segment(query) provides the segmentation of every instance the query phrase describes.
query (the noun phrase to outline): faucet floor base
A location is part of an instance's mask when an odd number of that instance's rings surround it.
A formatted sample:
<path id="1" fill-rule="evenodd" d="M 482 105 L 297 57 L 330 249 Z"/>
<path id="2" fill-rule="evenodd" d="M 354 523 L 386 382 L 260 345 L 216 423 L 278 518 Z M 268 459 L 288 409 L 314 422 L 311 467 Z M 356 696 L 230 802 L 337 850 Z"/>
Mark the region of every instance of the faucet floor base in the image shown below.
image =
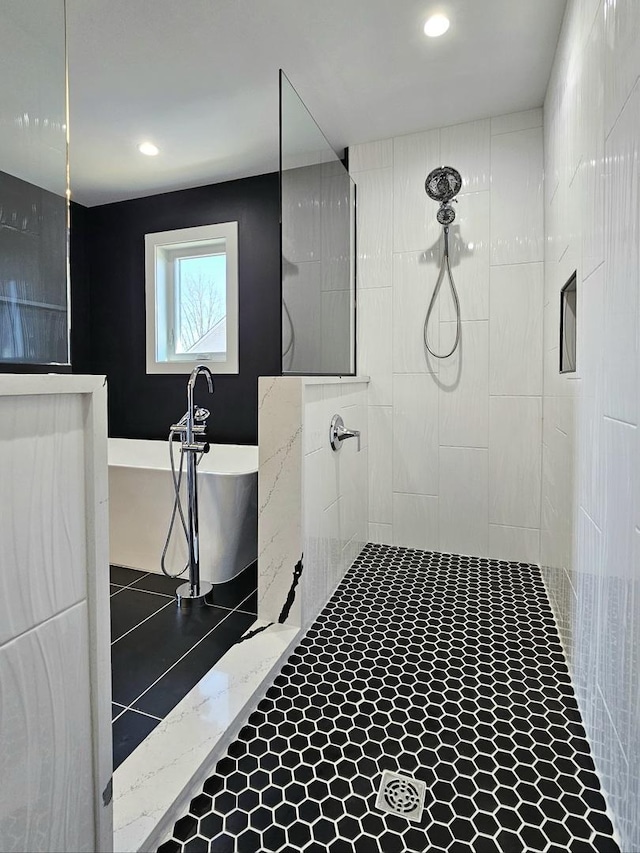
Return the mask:
<path id="1" fill-rule="evenodd" d="M 201 581 L 199 585 L 199 591 L 197 595 L 192 594 L 190 582 L 186 582 L 180 585 L 176 590 L 177 604 L 180 609 L 188 609 L 211 604 L 211 594 L 213 590 L 213 586 L 210 582 Z"/>

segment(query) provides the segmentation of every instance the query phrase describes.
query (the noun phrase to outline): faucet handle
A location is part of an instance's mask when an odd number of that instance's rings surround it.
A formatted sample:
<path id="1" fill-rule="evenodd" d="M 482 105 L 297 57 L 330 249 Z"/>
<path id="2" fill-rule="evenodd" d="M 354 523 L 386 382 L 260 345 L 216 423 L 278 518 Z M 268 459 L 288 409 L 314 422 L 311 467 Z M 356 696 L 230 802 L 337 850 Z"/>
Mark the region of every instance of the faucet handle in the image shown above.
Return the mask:
<path id="1" fill-rule="evenodd" d="M 357 438 L 357 450 L 359 453 L 361 446 L 361 435 L 359 430 L 353 430 L 347 429 L 344 425 L 343 418 L 337 414 L 331 420 L 329 436 L 331 446 L 334 451 L 340 450 L 343 441 L 349 438 Z"/>

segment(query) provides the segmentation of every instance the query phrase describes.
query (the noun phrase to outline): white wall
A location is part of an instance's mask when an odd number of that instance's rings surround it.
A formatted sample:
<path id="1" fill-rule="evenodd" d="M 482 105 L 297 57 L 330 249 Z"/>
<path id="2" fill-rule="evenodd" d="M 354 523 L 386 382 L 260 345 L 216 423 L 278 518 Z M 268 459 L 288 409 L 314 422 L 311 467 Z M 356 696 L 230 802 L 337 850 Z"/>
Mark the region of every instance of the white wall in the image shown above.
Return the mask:
<path id="1" fill-rule="evenodd" d="M 102 793 L 111 777 L 111 686 L 110 682 L 106 444 L 106 394 L 103 377 L 17 376 L 0 376 L 0 662 L 0 847 L 5 851 L 112 850 L 111 805 L 102 806 Z"/>
<path id="2" fill-rule="evenodd" d="M 586 727 L 624 851 L 640 851 L 640 552 L 639 383 L 638 367 L 640 235 L 639 231 L 640 81 L 640 3 L 630 0 L 584 0 L 569 2 L 545 104 L 545 208 L 546 230 L 544 332 L 544 412 L 542 561 Z M 573 270 L 578 270 L 578 369 L 574 376 L 558 375 L 559 291 Z"/>
<path id="3" fill-rule="evenodd" d="M 539 562 L 542 395 L 543 221 L 542 110 L 534 110 L 360 145 L 350 149 L 350 167 L 358 186 L 358 371 L 369 375 L 369 540 L 448 552 Z M 459 290 L 462 316 L 462 346 L 453 356 L 441 362 L 426 355 L 421 329 L 441 262 L 441 229 L 436 220 L 437 205 L 425 194 L 424 183 L 429 171 L 442 163 L 459 169 L 464 180 L 451 233 L 452 270 Z M 431 327 L 431 339 L 443 349 L 453 340 L 455 315 L 447 287 L 443 286 Z"/>
<path id="4" fill-rule="evenodd" d="M 355 378 L 260 377 L 259 383 L 258 562 L 258 618 L 277 622 L 290 592 L 296 564 L 302 559 L 303 566 L 286 623 L 305 627 L 316 617 L 367 540 L 367 476 L 368 472 L 367 423 L 367 380 Z M 340 451 L 334 452 L 329 445 L 329 426 L 334 413 L 342 416 L 346 427 L 361 431 L 361 446 L 358 452 L 355 439 L 346 440 Z"/>
<path id="5" fill-rule="evenodd" d="M 351 373 L 353 284 L 351 256 L 351 182 L 340 161 L 331 161 L 303 167 L 283 169 L 282 176 L 283 332 L 283 369 L 293 373 L 334 374 Z"/>
<path id="6" fill-rule="evenodd" d="M 319 384 L 306 384 L 304 390 L 303 431 L 303 495 L 305 570 L 307 574 L 302 602 L 302 616 L 304 626 L 312 621 L 367 542 L 368 532 L 368 468 L 367 383 L 346 378 L 339 383 Z M 340 414 L 347 428 L 361 431 L 360 450 L 355 439 L 344 440 L 340 451 L 333 451 L 329 443 L 329 425 L 334 414 Z"/>

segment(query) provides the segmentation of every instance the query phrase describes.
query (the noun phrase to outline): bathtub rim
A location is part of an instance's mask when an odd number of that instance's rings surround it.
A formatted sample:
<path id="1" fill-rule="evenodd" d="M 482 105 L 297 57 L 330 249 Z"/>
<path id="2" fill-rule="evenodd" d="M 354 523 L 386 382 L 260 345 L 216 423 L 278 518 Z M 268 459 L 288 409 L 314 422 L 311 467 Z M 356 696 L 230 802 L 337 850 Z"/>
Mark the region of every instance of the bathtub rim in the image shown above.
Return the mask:
<path id="1" fill-rule="evenodd" d="M 117 447 L 126 444 L 139 442 L 148 445 L 167 446 L 165 464 L 152 464 L 146 461 L 142 464 L 131 461 L 111 461 L 108 454 L 108 468 L 136 469 L 148 471 L 158 471 L 171 473 L 168 449 L 169 439 L 131 439 L 115 437 L 108 437 L 108 451 L 111 446 Z M 249 468 L 245 467 L 234 471 L 220 471 L 208 469 L 199 469 L 199 474 L 223 477 L 238 477 L 252 475 L 257 475 L 259 466 L 258 445 L 212 443 L 210 448 L 221 448 L 228 449 L 233 455 L 234 449 L 243 449 L 243 455 L 248 455 L 246 448 L 254 449 L 255 467 Z M 178 459 L 178 447 L 176 447 L 176 462 Z"/>

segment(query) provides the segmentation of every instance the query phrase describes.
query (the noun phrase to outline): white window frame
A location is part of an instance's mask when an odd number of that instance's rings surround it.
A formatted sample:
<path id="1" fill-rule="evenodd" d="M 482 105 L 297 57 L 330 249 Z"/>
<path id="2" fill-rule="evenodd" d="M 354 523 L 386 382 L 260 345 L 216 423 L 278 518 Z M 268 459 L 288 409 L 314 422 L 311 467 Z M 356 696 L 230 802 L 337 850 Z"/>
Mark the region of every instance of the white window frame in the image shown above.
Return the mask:
<path id="1" fill-rule="evenodd" d="M 231 374 L 239 372 L 238 346 L 238 222 L 228 222 L 216 224 L 145 234 L 146 347 L 146 374 L 189 374 L 197 364 L 206 364 L 214 374 Z M 224 243 L 226 258 L 226 353 L 190 353 L 177 355 L 173 352 L 174 340 L 175 287 L 173 278 L 175 262 L 181 256 L 189 257 L 199 254 L 208 254 Z"/>

